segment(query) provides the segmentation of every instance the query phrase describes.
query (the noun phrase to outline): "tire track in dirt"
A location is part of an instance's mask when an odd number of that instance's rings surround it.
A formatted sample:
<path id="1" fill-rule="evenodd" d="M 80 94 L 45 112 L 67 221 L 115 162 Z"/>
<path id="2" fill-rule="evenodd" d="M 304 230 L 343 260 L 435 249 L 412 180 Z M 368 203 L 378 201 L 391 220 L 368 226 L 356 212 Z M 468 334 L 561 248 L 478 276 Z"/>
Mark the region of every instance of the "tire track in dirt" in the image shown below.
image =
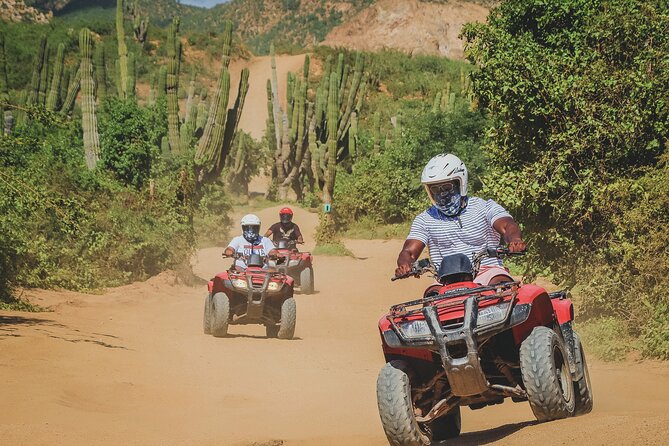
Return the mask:
<path id="1" fill-rule="evenodd" d="M 376 323 L 390 304 L 417 296 L 429 279 L 407 280 L 391 284 L 389 279 L 401 241 L 346 241 L 357 258 L 315 257 L 316 295 L 299 296 L 296 341 L 265 339 L 263 326 L 232 326 L 230 338 L 218 339 L 202 334 L 202 308 L 206 287 L 178 285 L 168 272 L 151 279 L 95 295 L 50 291 L 32 291 L 27 293 L 35 302 L 52 306 L 53 312 L 33 314 L 0 312 L 0 436 L 2 444 L 25 445 L 115 444 L 290 445 L 387 445 L 378 418 L 375 395 L 376 376 L 383 363 Z M 605 363 L 589 360 L 595 399 L 594 412 L 586 416 L 536 425 L 527 403 L 507 403 L 477 411 L 463 409 L 463 436 L 450 444 L 583 444 L 663 444 L 669 434 L 669 367 L 665 362 Z M 194 270 L 205 279 L 229 265 L 220 258 L 221 248 L 200 250 Z M 307 234 L 313 233 L 318 217 L 297 208 L 295 219 Z M 265 229 L 276 218 L 279 206 L 259 211 Z"/>

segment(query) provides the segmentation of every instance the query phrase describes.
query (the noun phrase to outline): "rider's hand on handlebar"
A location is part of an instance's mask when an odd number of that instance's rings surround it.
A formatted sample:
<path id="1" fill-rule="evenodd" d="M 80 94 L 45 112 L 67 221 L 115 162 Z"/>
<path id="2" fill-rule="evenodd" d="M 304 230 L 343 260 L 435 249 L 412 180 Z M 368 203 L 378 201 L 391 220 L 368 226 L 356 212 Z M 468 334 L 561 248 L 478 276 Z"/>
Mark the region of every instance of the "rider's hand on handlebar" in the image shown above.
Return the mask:
<path id="1" fill-rule="evenodd" d="M 395 271 L 395 276 L 397 277 L 411 272 L 412 270 L 412 265 L 410 264 L 403 264 L 399 266 L 398 266 Z"/>
<path id="2" fill-rule="evenodd" d="M 525 252 L 526 248 L 526 243 L 521 239 L 517 239 L 508 243 L 508 248 L 510 253 L 520 253 Z"/>

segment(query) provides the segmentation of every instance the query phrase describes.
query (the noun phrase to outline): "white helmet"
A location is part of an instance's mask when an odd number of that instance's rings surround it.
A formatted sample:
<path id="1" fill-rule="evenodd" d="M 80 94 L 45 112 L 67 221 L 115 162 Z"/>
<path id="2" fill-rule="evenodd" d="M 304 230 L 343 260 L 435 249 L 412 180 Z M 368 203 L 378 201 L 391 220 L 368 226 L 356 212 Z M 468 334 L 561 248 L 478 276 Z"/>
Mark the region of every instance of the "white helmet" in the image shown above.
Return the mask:
<path id="1" fill-rule="evenodd" d="M 421 181 L 425 188 L 432 202 L 440 211 L 449 216 L 454 216 L 459 214 L 461 210 L 465 207 L 467 202 L 468 180 L 468 172 L 464 163 L 456 156 L 452 154 L 441 154 L 432 158 L 427 164 L 423 170 L 421 177 Z M 453 183 L 454 190 L 436 187 L 443 183 Z"/>
<path id="2" fill-rule="evenodd" d="M 257 215 L 253 214 L 248 214 L 241 218 L 241 224 L 242 226 L 249 225 L 255 225 L 259 226 L 261 225 L 261 221 Z"/>
<path id="3" fill-rule="evenodd" d="M 250 243 L 256 243 L 260 237 L 260 229 L 261 221 L 258 216 L 252 214 L 248 214 L 241 218 L 241 222 L 243 237 Z"/>

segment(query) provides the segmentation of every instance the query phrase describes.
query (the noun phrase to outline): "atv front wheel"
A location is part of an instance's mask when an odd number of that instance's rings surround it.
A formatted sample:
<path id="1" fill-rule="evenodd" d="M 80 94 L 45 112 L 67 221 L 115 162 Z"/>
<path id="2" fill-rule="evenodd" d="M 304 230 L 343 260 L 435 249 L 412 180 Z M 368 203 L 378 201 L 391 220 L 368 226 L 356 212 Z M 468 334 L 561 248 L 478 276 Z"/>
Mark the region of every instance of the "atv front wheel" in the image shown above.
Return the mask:
<path id="1" fill-rule="evenodd" d="M 531 408 L 538 421 L 546 421 L 565 418 L 573 415 L 575 410 L 574 386 L 572 380 L 566 353 L 563 343 L 555 331 L 546 327 L 540 326 L 533 329 L 532 333 L 522 342 L 520 352 L 520 362 L 522 375 Z"/>
<path id="2" fill-rule="evenodd" d="M 214 294 L 213 301 L 211 319 L 211 334 L 216 337 L 225 337 L 227 333 L 230 314 L 230 309 L 229 300 L 226 294 L 222 292 Z"/>
<path id="3" fill-rule="evenodd" d="M 425 431 L 420 428 L 415 416 L 411 393 L 410 368 L 406 362 L 399 360 L 395 360 L 386 364 L 379 373 L 377 380 L 377 402 L 382 425 L 390 445 L 397 446 L 426 446 L 431 444 L 431 439 Z"/>
<path id="4" fill-rule="evenodd" d="M 574 334 L 575 339 L 576 351 L 575 358 L 577 369 L 581 373 L 581 377 L 578 381 L 574 382 L 575 404 L 575 416 L 582 415 L 591 412 L 593 405 L 593 397 L 589 374 L 583 346 L 577 334 Z"/>
<path id="5" fill-rule="evenodd" d="M 280 339 L 292 339 L 294 335 L 296 323 L 296 304 L 295 299 L 291 297 L 284 301 L 281 308 L 281 319 L 278 331 L 276 336 Z"/>
<path id="6" fill-rule="evenodd" d="M 459 437 L 461 430 L 461 417 L 460 406 L 456 406 L 449 414 L 438 418 L 430 423 L 430 429 L 432 433 L 432 441 L 441 441 Z"/>
<path id="7" fill-rule="evenodd" d="M 303 294 L 313 294 L 314 290 L 314 273 L 312 267 L 307 267 L 300 272 L 300 289 Z"/>
<path id="8" fill-rule="evenodd" d="M 212 303 L 212 296 L 209 292 L 205 298 L 204 307 L 203 324 L 203 328 L 204 334 L 211 334 L 211 325 Z"/>

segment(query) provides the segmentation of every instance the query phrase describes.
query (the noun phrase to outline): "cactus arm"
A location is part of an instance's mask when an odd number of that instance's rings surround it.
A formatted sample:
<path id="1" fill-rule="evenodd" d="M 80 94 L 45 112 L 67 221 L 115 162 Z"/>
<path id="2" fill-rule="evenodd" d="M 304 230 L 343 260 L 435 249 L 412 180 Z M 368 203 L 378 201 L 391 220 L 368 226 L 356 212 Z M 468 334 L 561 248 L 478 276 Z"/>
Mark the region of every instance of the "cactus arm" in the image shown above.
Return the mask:
<path id="1" fill-rule="evenodd" d="M 99 160 L 100 146 L 97 124 L 95 97 L 95 84 L 93 74 L 92 54 L 93 48 L 91 34 L 87 28 L 83 28 L 80 33 L 80 41 L 81 63 L 80 67 L 81 79 L 82 122 L 85 158 L 86 164 L 89 170 L 94 170 Z"/>

